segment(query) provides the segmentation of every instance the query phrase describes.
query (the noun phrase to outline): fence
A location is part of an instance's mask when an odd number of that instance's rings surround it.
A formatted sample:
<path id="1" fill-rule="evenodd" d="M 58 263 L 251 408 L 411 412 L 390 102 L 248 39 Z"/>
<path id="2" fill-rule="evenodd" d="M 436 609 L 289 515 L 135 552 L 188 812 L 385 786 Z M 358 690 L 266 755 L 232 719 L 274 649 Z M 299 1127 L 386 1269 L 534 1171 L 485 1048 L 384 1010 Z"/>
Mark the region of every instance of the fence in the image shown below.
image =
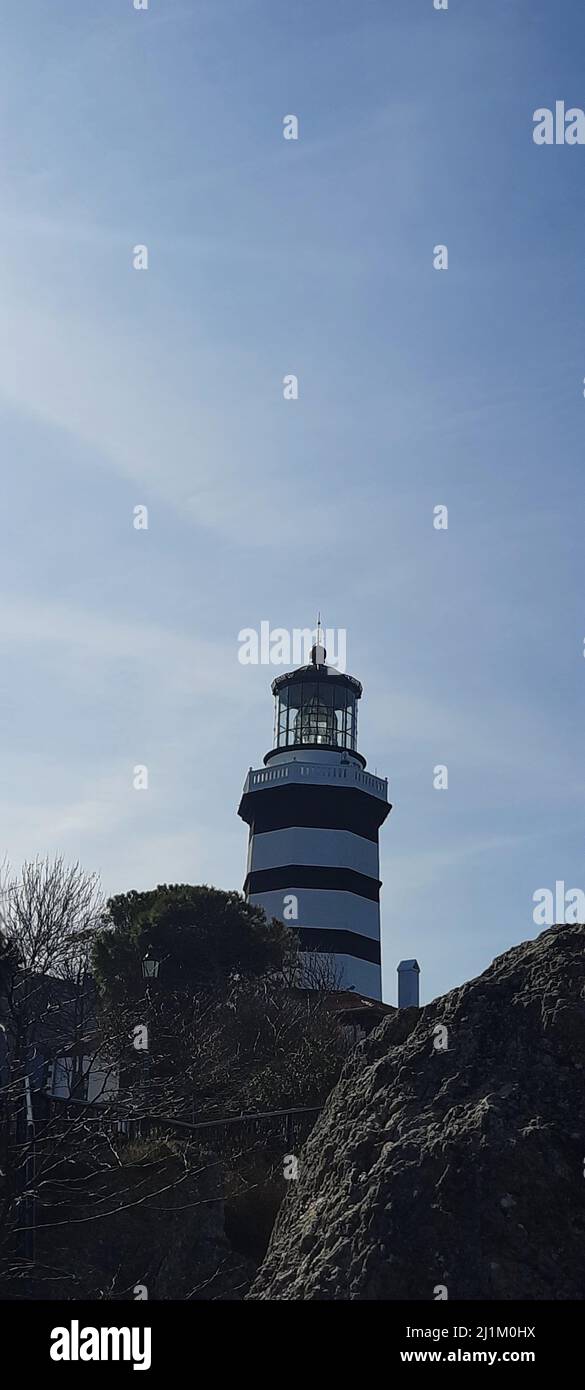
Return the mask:
<path id="1" fill-rule="evenodd" d="M 118 1136 L 126 1140 L 167 1135 L 185 1139 L 198 1138 L 214 1141 L 262 1134 L 283 1140 L 288 1150 L 298 1147 L 307 1137 L 323 1107 L 294 1107 L 287 1109 L 213 1118 L 199 1122 L 191 1123 L 162 1115 L 138 1114 L 124 1115 L 98 1104 L 67 1098 L 46 1097 L 45 1115 L 38 1117 L 47 1121 L 60 1118 L 86 1123 L 100 1132 Z"/>

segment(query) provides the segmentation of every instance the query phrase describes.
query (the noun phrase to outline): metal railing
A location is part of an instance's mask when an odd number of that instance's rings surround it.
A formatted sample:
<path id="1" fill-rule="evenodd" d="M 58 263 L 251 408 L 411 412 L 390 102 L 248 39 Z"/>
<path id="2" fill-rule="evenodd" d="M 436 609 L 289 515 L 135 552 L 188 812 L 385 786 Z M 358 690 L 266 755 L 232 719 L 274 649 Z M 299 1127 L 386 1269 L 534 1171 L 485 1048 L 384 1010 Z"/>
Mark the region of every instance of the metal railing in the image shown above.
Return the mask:
<path id="1" fill-rule="evenodd" d="M 299 782 L 308 779 L 314 781 L 334 781 L 338 783 L 359 787 L 384 800 L 388 797 L 388 779 L 380 778 L 348 764 L 327 764 L 296 761 L 287 764 L 256 770 L 252 770 L 248 773 L 244 787 L 244 794 L 285 780 Z"/>
<path id="2" fill-rule="evenodd" d="M 142 1138 L 170 1133 L 179 1138 L 200 1137 L 211 1138 L 246 1130 L 256 1132 L 263 1130 L 280 1132 L 287 1144 L 305 1140 L 323 1107 L 293 1107 L 286 1109 L 217 1117 L 193 1123 L 158 1114 L 141 1113 L 112 1113 L 112 1108 L 92 1102 L 68 1098 L 46 1097 L 45 1121 L 60 1117 L 95 1124 L 97 1129 L 129 1139 Z"/>

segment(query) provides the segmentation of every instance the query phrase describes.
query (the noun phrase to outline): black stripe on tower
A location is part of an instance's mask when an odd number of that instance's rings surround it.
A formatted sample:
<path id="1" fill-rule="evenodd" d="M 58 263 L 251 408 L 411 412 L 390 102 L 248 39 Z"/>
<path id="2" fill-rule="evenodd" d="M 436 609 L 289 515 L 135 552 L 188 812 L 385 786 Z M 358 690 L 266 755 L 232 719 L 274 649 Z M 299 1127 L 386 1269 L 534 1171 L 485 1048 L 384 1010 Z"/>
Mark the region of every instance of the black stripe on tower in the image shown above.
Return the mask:
<path id="1" fill-rule="evenodd" d="M 238 814 L 250 825 L 253 834 L 267 833 L 273 830 L 300 827 L 346 830 L 377 843 L 379 829 L 392 808 L 390 803 L 356 789 L 337 786 L 333 787 L 307 786 L 290 783 L 286 787 L 266 788 L 243 795 Z"/>
<path id="2" fill-rule="evenodd" d="M 379 902 L 380 880 L 348 868 L 290 864 L 267 869 L 252 871 L 247 876 L 244 885 L 244 893 L 248 896 L 280 889 L 306 888 L 339 891 L 347 891 L 375 902 Z"/>
<path id="3" fill-rule="evenodd" d="M 327 954 L 331 953 L 350 956 L 379 965 L 381 961 L 380 944 L 378 940 L 368 938 L 349 931 L 334 929 L 304 928 L 294 928 L 295 932 L 298 937 L 301 949 L 308 950 L 316 950 Z"/>

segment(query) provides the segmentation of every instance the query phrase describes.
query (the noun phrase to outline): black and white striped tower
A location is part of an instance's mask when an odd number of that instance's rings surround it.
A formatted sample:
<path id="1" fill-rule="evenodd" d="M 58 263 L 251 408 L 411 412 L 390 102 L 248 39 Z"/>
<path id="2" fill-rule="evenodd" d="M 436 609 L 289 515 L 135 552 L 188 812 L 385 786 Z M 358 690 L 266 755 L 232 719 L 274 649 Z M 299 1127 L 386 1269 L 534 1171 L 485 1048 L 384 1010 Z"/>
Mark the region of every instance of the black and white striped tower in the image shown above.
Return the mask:
<path id="1" fill-rule="evenodd" d="M 366 760 L 357 750 L 357 703 L 363 693 L 359 680 L 326 665 L 326 652 L 317 639 L 309 664 L 275 678 L 271 687 L 276 700 L 274 746 L 264 757 L 264 767 L 248 773 L 238 813 L 249 826 L 249 849 L 244 893 L 249 901 L 264 908 L 267 915 L 288 922 L 299 934 L 301 947 L 319 954 L 310 958 L 313 966 L 321 953 L 333 958 L 341 987 L 381 1000 L 379 830 L 390 811 L 386 780 L 366 772 Z"/>

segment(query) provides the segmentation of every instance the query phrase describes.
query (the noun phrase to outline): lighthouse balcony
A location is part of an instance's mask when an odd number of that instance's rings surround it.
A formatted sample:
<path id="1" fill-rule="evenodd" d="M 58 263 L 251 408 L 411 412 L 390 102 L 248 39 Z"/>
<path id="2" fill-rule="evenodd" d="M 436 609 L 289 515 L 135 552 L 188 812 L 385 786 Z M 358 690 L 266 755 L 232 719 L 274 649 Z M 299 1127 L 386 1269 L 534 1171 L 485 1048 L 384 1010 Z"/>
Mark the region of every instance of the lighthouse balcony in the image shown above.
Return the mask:
<path id="1" fill-rule="evenodd" d="M 264 789 L 293 783 L 343 786 L 360 790 L 387 802 L 388 798 L 388 781 L 349 764 L 338 763 L 333 765 L 311 762 L 292 761 L 285 764 L 249 771 L 243 790 L 243 796 Z"/>

